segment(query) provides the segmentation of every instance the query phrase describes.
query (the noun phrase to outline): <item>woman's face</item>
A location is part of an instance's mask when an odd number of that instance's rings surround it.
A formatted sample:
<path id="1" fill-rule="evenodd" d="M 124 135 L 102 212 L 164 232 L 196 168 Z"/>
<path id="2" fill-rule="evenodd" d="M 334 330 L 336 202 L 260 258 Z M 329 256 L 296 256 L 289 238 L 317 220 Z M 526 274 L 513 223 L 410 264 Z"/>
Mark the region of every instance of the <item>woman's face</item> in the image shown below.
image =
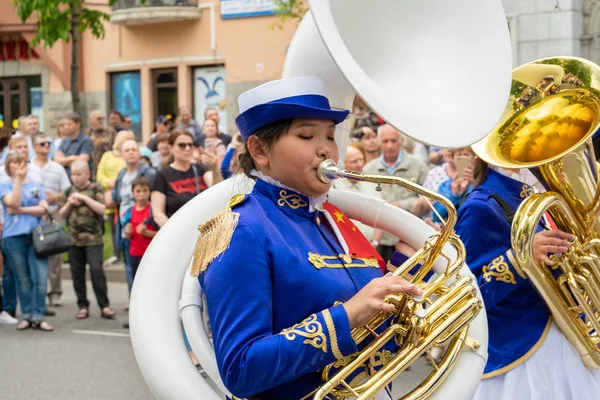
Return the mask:
<path id="1" fill-rule="evenodd" d="M 176 138 L 173 145 L 171 149 L 171 153 L 173 156 L 175 161 L 187 163 L 191 162 L 193 154 L 194 144 L 192 138 L 187 135 L 183 134 Z"/>
<path id="2" fill-rule="evenodd" d="M 161 155 L 165 156 L 170 154 L 171 147 L 168 141 L 163 141 L 159 143 L 158 142 L 157 149 Z"/>
<path id="3" fill-rule="evenodd" d="M 367 153 L 371 153 L 375 152 L 379 150 L 379 145 L 376 132 L 370 128 L 363 128 L 363 135 L 360 140 L 362 144 L 364 149 Z"/>
<path id="4" fill-rule="evenodd" d="M 203 128 L 203 132 L 207 138 L 216 138 L 218 135 L 218 131 L 216 123 L 212 120 L 207 118 L 204 122 Z"/>
<path id="5" fill-rule="evenodd" d="M 14 177 L 21 164 L 23 164 L 27 169 L 27 164 L 26 160 L 27 158 L 23 155 L 18 154 L 20 155 L 10 155 L 6 161 L 7 162 L 11 177 Z"/>
<path id="6" fill-rule="evenodd" d="M 282 136 L 266 150 L 266 155 L 255 158 L 255 162 L 264 173 L 277 180 L 284 185 L 292 188 L 306 195 L 314 197 L 322 195 L 329 190 L 330 185 L 319 180 L 317 176 L 317 168 L 324 159 L 333 159 L 336 163 L 338 159 L 338 151 L 334 136 L 335 126 L 332 121 L 321 119 L 294 119 L 287 133 Z"/>

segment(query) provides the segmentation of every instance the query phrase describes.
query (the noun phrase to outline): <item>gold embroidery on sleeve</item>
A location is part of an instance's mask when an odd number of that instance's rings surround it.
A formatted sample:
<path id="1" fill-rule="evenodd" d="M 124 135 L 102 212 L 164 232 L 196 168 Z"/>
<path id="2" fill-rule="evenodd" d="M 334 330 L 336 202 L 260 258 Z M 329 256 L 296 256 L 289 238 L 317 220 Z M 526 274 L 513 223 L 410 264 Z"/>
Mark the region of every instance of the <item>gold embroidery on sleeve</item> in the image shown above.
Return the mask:
<path id="1" fill-rule="evenodd" d="M 308 206 L 305 200 L 299 195 L 294 193 L 288 194 L 286 190 L 281 190 L 279 194 L 280 198 L 277 203 L 278 205 L 282 207 L 286 205 L 294 210 L 299 208 Z"/>
<path id="2" fill-rule="evenodd" d="M 333 319 L 329 310 L 325 309 L 323 312 L 323 316 L 326 324 L 329 335 L 332 352 L 337 360 L 343 359 L 343 356 L 339 348 L 336 331 Z"/>
<path id="3" fill-rule="evenodd" d="M 508 260 L 512 265 L 519 276 L 524 279 L 528 279 L 526 275 L 520 266 L 519 262 L 516 259 L 511 249 L 509 249 L 506 253 L 506 255 Z"/>
<path id="4" fill-rule="evenodd" d="M 482 268 L 483 275 L 483 279 L 488 282 L 491 282 L 493 276 L 497 280 L 507 283 L 516 284 L 515 280 L 514 275 L 510 270 L 509 266 L 505 260 L 503 254 L 492 261 L 488 267 L 487 265 Z"/>
<path id="5" fill-rule="evenodd" d="M 311 315 L 303 321 L 289 328 L 282 330 L 281 333 L 287 340 L 292 341 L 296 338 L 297 335 L 307 338 L 303 342 L 303 344 L 308 344 L 317 349 L 320 349 L 327 354 L 327 339 L 325 335 L 321 323 L 318 321 L 316 313 Z"/>

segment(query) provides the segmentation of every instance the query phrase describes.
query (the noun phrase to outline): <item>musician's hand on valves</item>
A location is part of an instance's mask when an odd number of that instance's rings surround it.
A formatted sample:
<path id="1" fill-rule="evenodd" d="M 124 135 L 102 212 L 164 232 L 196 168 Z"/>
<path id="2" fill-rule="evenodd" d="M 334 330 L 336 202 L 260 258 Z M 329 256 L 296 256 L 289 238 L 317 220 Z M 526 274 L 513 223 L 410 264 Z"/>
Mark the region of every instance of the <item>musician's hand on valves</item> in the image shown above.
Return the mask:
<path id="1" fill-rule="evenodd" d="M 574 235 L 557 230 L 547 230 L 538 232 L 534 235 L 533 248 L 534 257 L 536 262 L 543 262 L 549 265 L 554 265 L 553 261 L 548 256 L 549 253 L 560 254 L 568 250 L 571 246 L 571 242 L 575 237 Z"/>
<path id="2" fill-rule="evenodd" d="M 383 277 L 374 279 L 364 287 L 355 295 L 351 299 L 344 303 L 344 307 L 348 317 L 351 329 L 362 326 L 368 322 L 375 314 L 381 311 L 386 312 L 391 312 L 395 309 L 394 305 L 383 302 L 386 296 L 392 294 L 405 293 L 419 296 L 423 294 L 423 291 L 403 278 L 394 276 L 390 272 Z"/>

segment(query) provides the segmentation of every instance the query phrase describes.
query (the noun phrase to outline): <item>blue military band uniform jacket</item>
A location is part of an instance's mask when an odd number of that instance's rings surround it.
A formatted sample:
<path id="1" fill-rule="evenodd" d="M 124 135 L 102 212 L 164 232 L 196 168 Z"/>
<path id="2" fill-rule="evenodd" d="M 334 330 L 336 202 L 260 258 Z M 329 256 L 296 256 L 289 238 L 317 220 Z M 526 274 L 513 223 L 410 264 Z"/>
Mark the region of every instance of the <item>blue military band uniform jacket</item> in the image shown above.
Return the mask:
<path id="1" fill-rule="evenodd" d="M 511 227 L 506 219 L 501 206 L 490 195 L 497 194 L 515 211 L 526 197 L 533 193 L 533 189 L 527 185 L 490 169 L 484 182 L 473 190 L 459 209 L 456 231 L 465 245 L 467 253 L 467 262 L 478 281 L 486 308 L 489 328 L 489 357 L 484 372 L 484 379 L 504 374 L 527 360 L 543 342 L 550 327 L 550 313 L 545 304 L 528 280 L 516 261 L 511 246 Z"/>
<path id="2" fill-rule="evenodd" d="M 321 211 L 310 211 L 310 199 L 293 191 L 281 188 L 258 179 L 252 193 L 232 205 L 232 212 L 240 214 L 229 247 L 212 262 L 198 278 L 205 292 L 219 370 L 226 387 L 237 397 L 250 397 L 271 400 L 288 400 L 304 398 L 322 384 L 319 370 L 332 363 L 356 352 L 358 348 L 351 336 L 349 322 L 344 307 L 335 303 L 348 300 L 371 280 L 383 275 L 376 260 L 367 258 L 361 259 L 345 254 L 330 225 Z"/>

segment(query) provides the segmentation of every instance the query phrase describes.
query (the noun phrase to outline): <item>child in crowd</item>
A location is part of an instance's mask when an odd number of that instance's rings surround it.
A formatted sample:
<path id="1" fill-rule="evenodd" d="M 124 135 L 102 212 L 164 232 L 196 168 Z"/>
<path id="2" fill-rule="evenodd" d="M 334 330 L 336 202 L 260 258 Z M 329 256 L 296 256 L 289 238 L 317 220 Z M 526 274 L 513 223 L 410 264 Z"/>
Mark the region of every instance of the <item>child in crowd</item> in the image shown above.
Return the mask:
<path id="1" fill-rule="evenodd" d="M 67 222 L 71 246 L 69 253 L 70 268 L 79 310 L 76 315 L 76 319 L 86 319 L 89 315 L 89 302 L 87 298 L 86 283 L 86 264 L 89 264 L 92 286 L 100 309 L 102 318 L 111 319 L 116 315 L 115 311 L 111 309 L 107 293 L 107 284 L 103 266 L 103 215 L 106 209 L 104 201 L 104 189 L 97 183 L 89 181 L 91 176 L 88 163 L 80 160 L 74 162 L 71 166 L 71 179 L 74 185 L 66 190 L 61 200 L 59 213 Z"/>
<path id="2" fill-rule="evenodd" d="M 134 279 L 142 258 L 152 239 L 156 234 L 158 229 L 157 225 L 153 222 L 150 201 L 150 194 L 151 186 L 149 181 L 143 177 L 138 177 L 132 181 L 132 191 L 135 203 L 130 209 L 126 211 L 124 218 L 125 228 L 125 235 L 130 241 L 130 260 Z"/>

